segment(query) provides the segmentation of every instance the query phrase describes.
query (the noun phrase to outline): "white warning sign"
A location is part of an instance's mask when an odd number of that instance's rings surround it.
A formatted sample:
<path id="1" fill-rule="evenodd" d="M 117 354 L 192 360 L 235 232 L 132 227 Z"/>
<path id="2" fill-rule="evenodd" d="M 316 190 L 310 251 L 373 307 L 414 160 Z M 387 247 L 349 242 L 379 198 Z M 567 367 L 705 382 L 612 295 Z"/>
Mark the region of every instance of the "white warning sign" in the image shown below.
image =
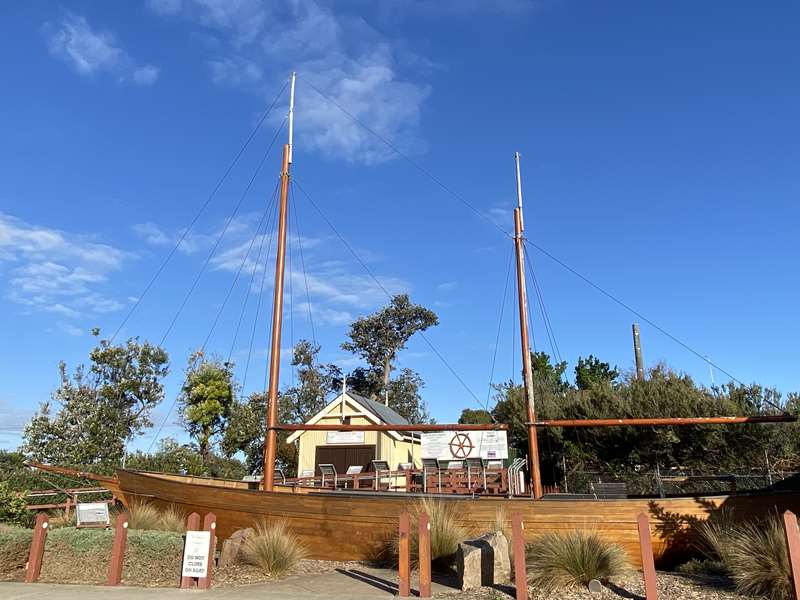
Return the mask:
<path id="1" fill-rule="evenodd" d="M 210 543 L 210 538 L 211 532 L 207 531 L 187 531 L 186 536 L 183 559 L 182 576 L 187 577 L 207 577 Z"/>
<path id="2" fill-rule="evenodd" d="M 450 431 L 448 432 L 428 432 L 422 433 L 422 457 L 444 460 L 475 458 L 494 460 L 508 459 L 507 431 Z"/>

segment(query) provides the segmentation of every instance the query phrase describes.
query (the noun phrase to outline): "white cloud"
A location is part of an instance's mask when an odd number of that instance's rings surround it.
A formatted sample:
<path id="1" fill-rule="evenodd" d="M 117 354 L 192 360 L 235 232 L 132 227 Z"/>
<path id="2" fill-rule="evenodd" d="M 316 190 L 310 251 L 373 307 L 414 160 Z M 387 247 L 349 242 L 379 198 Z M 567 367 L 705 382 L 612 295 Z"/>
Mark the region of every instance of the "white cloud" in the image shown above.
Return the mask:
<path id="1" fill-rule="evenodd" d="M 416 72 L 427 61 L 421 61 L 399 43 L 394 43 L 359 16 L 334 11 L 315 0 L 301 0 L 279 5 L 253 0 L 151 0 L 150 6 L 155 13 L 166 16 L 182 15 L 209 28 L 223 38 L 222 51 L 207 60 L 215 83 L 243 86 L 269 100 L 291 71 L 296 69 L 299 74 L 296 114 L 296 147 L 315 149 L 330 157 L 366 164 L 383 162 L 396 156 L 392 150 L 346 115 L 333 103 L 323 98 L 310 88 L 309 83 L 318 88 L 358 119 L 406 152 L 421 152 L 425 146 L 420 134 L 421 109 L 431 87 L 402 74 L 404 64 L 414 63 Z M 283 114 L 276 114 L 276 123 L 283 119 Z"/>
<path id="2" fill-rule="evenodd" d="M 61 322 L 56 325 L 64 333 L 68 335 L 77 337 L 84 335 L 85 331 L 81 328 L 71 324 Z"/>
<path id="3" fill-rule="evenodd" d="M 158 78 L 160 69 L 150 64 L 139 65 L 120 47 L 112 33 L 92 29 L 85 17 L 67 13 L 59 24 L 47 23 L 44 29 L 50 51 L 56 57 L 67 63 L 81 75 L 90 76 L 100 72 L 106 72 L 114 75 L 119 82 L 131 81 L 138 85 L 152 85 Z"/>
<path id="4" fill-rule="evenodd" d="M 6 279 L 6 296 L 13 301 L 34 310 L 52 313 L 67 318 L 78 318 L 87 313 L 96 314 L 116 311 L 125 306 L 122 302 L 106 296 L 101 290 L 111 272 L 120 269 L 124 261 L 132 255 L 107 244 L 101 244 L 57 230 L 30 224 L 0 212 L 0 264 L 7 263 L 9 270 Z"/>

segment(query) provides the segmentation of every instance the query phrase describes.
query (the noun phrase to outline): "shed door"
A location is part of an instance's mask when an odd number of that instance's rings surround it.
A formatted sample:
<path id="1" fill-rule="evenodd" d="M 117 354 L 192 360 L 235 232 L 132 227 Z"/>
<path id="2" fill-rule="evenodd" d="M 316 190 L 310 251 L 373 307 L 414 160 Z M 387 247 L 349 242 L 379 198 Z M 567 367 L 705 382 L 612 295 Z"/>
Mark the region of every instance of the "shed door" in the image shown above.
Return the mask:
<path id="1" fill-rule="evenodd" d="M 326 446 L 317 446 L 315 453 L 315 473 L 319 474 L 318 464 L 333 464 L 338 474 L 344 474 L 350 466 L 362 466 L 362 472 L 367 472 L 370 468 L 370 461 L 375 460 L 376 450 L 374 445 L 330 445 Z"/>

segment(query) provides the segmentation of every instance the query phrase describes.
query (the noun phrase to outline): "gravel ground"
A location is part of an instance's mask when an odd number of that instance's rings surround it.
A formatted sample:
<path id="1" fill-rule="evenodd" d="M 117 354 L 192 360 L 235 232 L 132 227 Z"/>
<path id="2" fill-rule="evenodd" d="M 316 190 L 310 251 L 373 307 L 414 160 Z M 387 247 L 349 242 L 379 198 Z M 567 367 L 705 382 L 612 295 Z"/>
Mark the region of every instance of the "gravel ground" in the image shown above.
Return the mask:
<path id="1" fill-rule="evenodd" d="M 234 564 L 216 571 L 214 575 L 214 586 L 232 586 L 245 585 L 268 582 L 276 579 L 253 566 L 241 564 Z M 357 569 L 367 564 L 359 562 L 345 562 L 314 560 L 309 559 L 300 561 L 296 567 L 278 579 L 298 575 L 316 574 L 334 571 L 338 569 Z"/>
<path id="2" fill-rule="evenodd" d="M 686 599 L 707 600 L 754 600 L 736 593 L 731 589 L 729 580 L 717 577 L 682 576 L 669 573 L 659 572 L 657 578 L 659 600 L 682 600 Z M 529 588 L 530 600 L 618 600 L 622 598 L 630 600 L 644 600 L 644 587 L 641 575 L 633 574 L 616 578 L 613 582 L 609 582 L 602 592 L 594 594 L 585 589 L 563 590 L 551 593 L 545 593 L 534 588 Z M 437 597 L 464 600 L 504 600 L 514 593 L 511 587 L 500 590 L 489 588 L 481 588 L 464 592 L 457 591 L 438 594 Z"/>

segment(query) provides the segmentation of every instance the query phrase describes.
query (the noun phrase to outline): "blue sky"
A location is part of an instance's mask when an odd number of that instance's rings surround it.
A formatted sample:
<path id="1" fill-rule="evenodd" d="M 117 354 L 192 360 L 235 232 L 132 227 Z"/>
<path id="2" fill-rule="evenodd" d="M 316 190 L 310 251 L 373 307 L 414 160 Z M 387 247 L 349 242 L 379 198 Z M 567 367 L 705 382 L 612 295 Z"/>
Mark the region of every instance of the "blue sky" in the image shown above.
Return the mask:
<path id="1" fill-rule="evenodd" d="M 509 232 L 514 201 L 513 152 L 522 152 L 528 237 L 745 381 L 756 381 L 788 391 L 800 389 L 797 365 L 797 257 L 800 59 L 796 31 L 800 8 L 789 2 L 666 3 L 499 0 L 450 2 L 260 2 L 256 0 L 154 0 L 140 2 L 4 3 L 0 11 L 0 132 L 0 447 L 16 447 L 22 425 L 58 384 L 57 361 L 84 362 L 94 342 L 90 327 L 111 335 L 139 297 L 142 301 L 119 335 L 160 341 L 286 112 L 285 96 L 150 291 L 142 298 L 144 286 L 181 235 L 291 70 L 298 70 L 294 175 L 388 290 L 405 292 L 438 312 L 441 322 L 428 337 L 475 394 L 485 400 L 511 244 L 490 221 Z M 383 292 L 350 256 L 304 196 L 294 198 L 292 308 L 282 346 L 311 334 L 298 248 L 302 245 L 317 340 L 323 346 L 322 359 L 349 369 L 358 364 L 339 348 L 349 320 L 384 303 Z M 573 366 L 578 356 L 592 353 L 625 369 L 632 368 L 631 316 L 541 254 L 531 253 L 561 355 Z M 272 151 L 165 344 L 173 362 L 165 403 L 154 416 L 160 423 L 177 392 L 188 353 L 202 344 L 252 237 L 280 169 L 278 152 Z M 479 406 L 421 339 L 412 341 L 400 361 L 423 375 L 432 415 L 442 422 L 455 420 L 462 408 Z M 244 298 L 250 300 L 232 356 L 242 377 L 257 298 L 247 278 L 240 279 L 207 348 L 227 357 Z M 663 360 L 709 384 L 709 366 L 642 322 L 642 344 L 647 364 Z M 406 153 L 482 213 L 478 216 L 312 90 L 313 84 Z M 510 378 L 519 361 L 510 289 L 500 336 L 495 380 Z M 270 293 L 268 280 L 245 391 L 263 388 Z M 540 315 L 533 310 L 536 347 L 549 350 Z M 178 435 L 173 414 L 163 433 Z M 136 443 L 147 448 L 152 432 Z"/>

